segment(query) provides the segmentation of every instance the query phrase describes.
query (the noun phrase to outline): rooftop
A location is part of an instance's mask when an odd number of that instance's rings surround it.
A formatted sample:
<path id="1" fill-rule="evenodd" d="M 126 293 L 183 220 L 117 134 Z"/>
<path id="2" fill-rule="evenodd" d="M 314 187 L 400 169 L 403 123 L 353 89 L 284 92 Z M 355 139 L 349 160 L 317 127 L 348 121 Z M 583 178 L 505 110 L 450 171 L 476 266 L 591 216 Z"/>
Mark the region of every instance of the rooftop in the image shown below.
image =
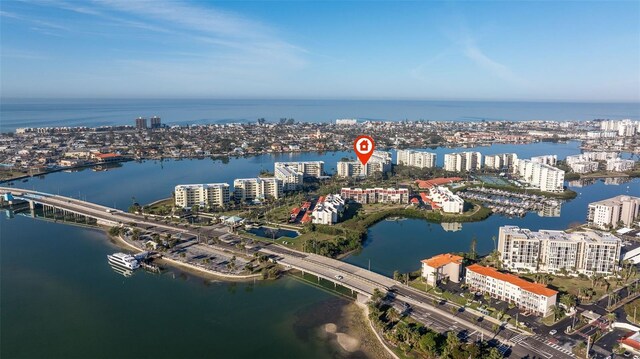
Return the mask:
<path id="1" fill-rule="evenodd" d="M 424 263 L 433 268 L 438 268 L 451 263 L 461 264 L 463 259 L 461 256 L 455 255 L 448 253 L 440 254 L 430 258 L 422 260 L 421 262 Z"/>
<path id="2" fill-rule="evenodd" d="M 532 283 L 512 274 L 502 273 L 491 267 L 486 267 L 476 264 L 474 264 L 467 267 L 466 269 L 479 274 L 497 279 L 509 283 L 529 292 L 550 297 L 557 294 L 558 292 L 538 283 Z"/>

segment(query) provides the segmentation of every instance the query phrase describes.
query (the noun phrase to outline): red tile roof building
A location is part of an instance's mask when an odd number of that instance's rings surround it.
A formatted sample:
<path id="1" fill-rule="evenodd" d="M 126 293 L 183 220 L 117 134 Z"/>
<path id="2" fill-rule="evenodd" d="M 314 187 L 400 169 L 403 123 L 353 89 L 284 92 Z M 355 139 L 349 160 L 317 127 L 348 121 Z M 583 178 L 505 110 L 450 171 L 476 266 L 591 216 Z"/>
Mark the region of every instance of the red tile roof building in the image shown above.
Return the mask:
<path id="1" fill-rule="evenodd" d="M 358 188 L 342 188 L 340 194 L 345 200 L 349 199 L 362 204 L 383 203 L 395 203 L 408 204 L 409 200 L 410 192 L 408 188 L 364 188 L 366 189 Z"/>
<path id="2" fill-rule="evenodd" d="M 461 275 L 462 263 L 463 259 L 460 255 L 446 254 L 440 254 L 430 258 L 421 261 L 422 265 L 422 275 L 430 286 L 435 286 L 443 279 L 447 278 L 453 282 L 459 283 Z"/>
<path id="3" fill-rule="evenodd" d="M 500 272 L 493 268 L 474 264 L 466 267 L 465 282 L 473 290 L 481 291 L 489 294 L 495 298 L 516 304 L 520 308 L 541 316 L 548 316 L 551 312 L 551 307 L 556 305 L 557 297 L 558 292 L 549 288 L 542 284 L 530 282 L 514 275 Z"/>

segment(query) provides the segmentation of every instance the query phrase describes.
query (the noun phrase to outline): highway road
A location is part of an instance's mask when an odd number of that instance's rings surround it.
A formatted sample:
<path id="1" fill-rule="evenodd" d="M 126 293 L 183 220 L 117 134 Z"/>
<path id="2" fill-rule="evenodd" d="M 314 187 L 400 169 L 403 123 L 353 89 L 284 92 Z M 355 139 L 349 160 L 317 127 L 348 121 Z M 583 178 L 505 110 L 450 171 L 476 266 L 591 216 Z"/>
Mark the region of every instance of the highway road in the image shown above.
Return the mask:
<path id="1" fill-rule="evenodd" d="M 426 326 L 442 332 L 454 329 L 463 336 L 474 340 L 479 336 L 485 340 L 494 338 L 497 346 L 511 346 L 510 352 L 512 357 L 545 358 L 572 358 L 566 352 L 539 341 L 534 337 L 522 334 L 513 328 L 504 328 L 496 335 L 491 331 L 496 319 L 486 318 L 479 320 L 477 316 L 463 309 L 452 314 L 451 307 L 458 308 L 454 303 L 433 304 L 434 296 L 417 290 L 385 276 L 345 262 L 322 256 L 298 251 L 274 244 L 266 244 L 248 250 L 249 255 L 257 251 L 275 257 L 277 262 L 286 268 L 295 268 L 337 283 L 367 296 L 371 295 L 376 288 L 384 292 L 391 292 L 392 300 L 398 303 L 408 303 L 411 307 L 409 315 Z M 126 225 L 133 223 L 138 227 L 157 232 L 183 233 L 183 238 L 196 238 L 199 234 L 199 230 L 193 228 L 166 224 L 146 219 L 140 215 L 127 213 L 108 207 L 67 197 L 14 188 L 0 187 L 0 192 L 12 192 L 15 196 L 95 218 L 99 220 Z M 212 245 L 222 250 L 234 251 L 241 255 L 246 253 L 230 245 Z M 213 231 L 217 235 L 222 235 L 226 233 L 218 229 Z"/>

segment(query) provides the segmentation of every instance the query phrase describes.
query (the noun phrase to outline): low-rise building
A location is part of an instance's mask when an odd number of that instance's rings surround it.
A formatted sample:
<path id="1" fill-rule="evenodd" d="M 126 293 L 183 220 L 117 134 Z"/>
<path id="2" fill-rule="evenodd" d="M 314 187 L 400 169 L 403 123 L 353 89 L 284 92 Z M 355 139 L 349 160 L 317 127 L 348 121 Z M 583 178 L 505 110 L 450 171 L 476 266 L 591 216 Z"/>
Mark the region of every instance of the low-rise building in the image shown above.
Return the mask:
<path id="1" fill-rule="evenodd" d="M 587 218 L 588 224 L 603 229 L 617 228 L 622 225 L 629 228 L 640 216 L 640 198 L 625 195 L 621 195 L 612 198 L 590 203 L 588 206 L 588 214 Z"/>
<path id="2" fill-rule="evenodd" d="M 338 222 L 344 209 L 344 200 L 339 194 L 332 195 L 330 194 L 325 197 L 321 197 L 312 212 L 312 223 L 319 224 L 325 224 L 330 225 Z"/>
<path id="3" fill-rule="evenodd" d="M 487 293 L 494 298 L 515 304 L 519 308 L 540 316 L 546 316 L 550 314 L 554 305 L 556 305 L 558 292 L 538 283 L 533 283 L 514 275 L 500 272 L 493 268 L 474 264 L 467 267 L 465 271 L 465 282 L 472 290 Z"/>
<path id="4" fill-rule="evenodd" d="M 362 204 L 383 203 L 397 203 L 408 204 L 409 202 L 410 192 L 408 188 L 351 188 L 342 188 L 340 194 L 342 198 L 346 200 L 348 199 Z"/>
<path id="5" fill-rule="evenodd" d="M 581 161 L 577 162 L 570 162 L 569 166 L 573 172 L 581 174 L 594 172 L 598 170 L 599 164 L 598 162 L 594 161 Z"/>
<path id="6" fill-rule="evenodd" d="M 197 205 L 201 208 L 220 207 L 229 202 L 230 195 L 228 183 L 213 183 L 209 184 L 189 184 L 177 185 L 174 190 L 175 198 L 175 206 L 182 208 L 190 208 Z"/>
<path id="7" fill-rule="evenodd" d="M 459 196 L 451 192 L 449 188 L 442 186 L 434 186 L 429 189 L 429 193 L 426 197 L 433 209 L 440 209 L 446 213 L 462 213 L 464 210 L 464 200 Z M 423 196 L 423 201 L 425 198 Z"/>
<path id="8" fill-rule="evenodd" d="M 618 158 L 614 158 L 616 159 L 611 159 L 607 160 L 606 165 L 606 169 L 607 171 L 618 172 L 623 172 L 633 170 L 635 166 L 635 162 L 634 160 L 630 160 Z"/>
<path id="9" fill-rule="evenodd" d="M 621 240 L 608 233 L 595 231 L 573 232 L 569 233 L 555 230 L 547 230 L 533 231 L 515 226 L 503 226 L 499 228 L 498 245 L 498 250 L 503 267 L 511 271 L 556 273 L 563 271 L 570 273 L 581 273 L 587 275 L 599 274 L 610 275 L 616 272 L 619 265 L 621 250 Z"/>
<path id="10" fill-rule="evenodd" d="M 437 286 L 438 283 L 445 278 L 459 284 L 462 272 L 462 264 L 463 258 L 460 256 L 446 253 L 448 254 L 441 254 L 421 261 L 422 265 L 422 277 L 425 278 L 426 283 L 432 286 Z"/>

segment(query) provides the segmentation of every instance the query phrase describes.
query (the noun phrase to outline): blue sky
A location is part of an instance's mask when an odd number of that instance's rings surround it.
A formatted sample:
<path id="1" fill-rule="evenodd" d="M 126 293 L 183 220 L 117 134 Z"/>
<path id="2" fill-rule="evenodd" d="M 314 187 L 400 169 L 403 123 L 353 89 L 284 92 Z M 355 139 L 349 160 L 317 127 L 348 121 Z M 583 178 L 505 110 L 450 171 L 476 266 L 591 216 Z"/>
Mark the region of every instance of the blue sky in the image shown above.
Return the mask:
<path id="1" fill-rule="evenodd" d="M 116 0 L 60 0 L 4 1 L 0 2 L 1 96 L 6 97 L 121 97 L 277 98 L 449 99 L 624 101 L 640 101 L 640 2 L 581 1 L 569 2 L 504 2 L 500 1 L 442 2 L 235 1 L 231 2 Z"/>

